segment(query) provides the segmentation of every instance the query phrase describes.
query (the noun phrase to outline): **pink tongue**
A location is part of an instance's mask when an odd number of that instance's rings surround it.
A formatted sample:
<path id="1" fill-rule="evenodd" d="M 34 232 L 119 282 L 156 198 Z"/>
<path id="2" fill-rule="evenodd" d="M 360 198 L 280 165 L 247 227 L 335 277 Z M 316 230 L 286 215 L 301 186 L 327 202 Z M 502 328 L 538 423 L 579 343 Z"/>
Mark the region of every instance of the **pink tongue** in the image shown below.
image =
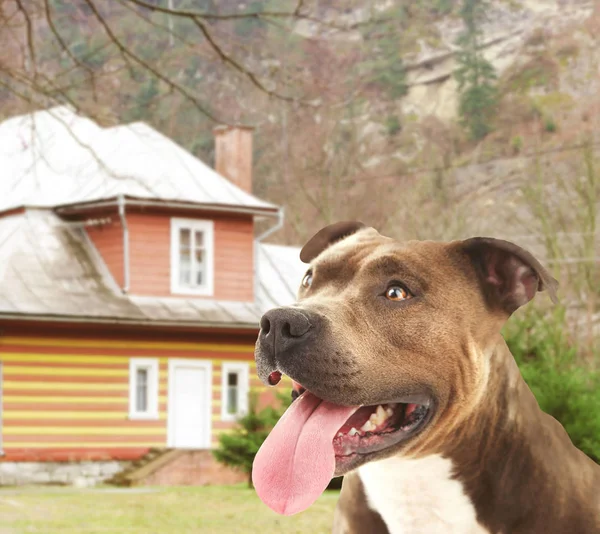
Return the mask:
<path id="1" fill-rule="evenodd" d="M 332 478 L 335 468 L 335 456 L 332 442 L 338 430 L 359 407 L 351 407 L 336 405 L 320 399 L 307 391 L 295 400 L 283 415 L 260 448 L 253 463 L 252 478 L 257 493 L 263 502 L 277 513 L 291 515 L 307 509 L 324 491 Z"/>

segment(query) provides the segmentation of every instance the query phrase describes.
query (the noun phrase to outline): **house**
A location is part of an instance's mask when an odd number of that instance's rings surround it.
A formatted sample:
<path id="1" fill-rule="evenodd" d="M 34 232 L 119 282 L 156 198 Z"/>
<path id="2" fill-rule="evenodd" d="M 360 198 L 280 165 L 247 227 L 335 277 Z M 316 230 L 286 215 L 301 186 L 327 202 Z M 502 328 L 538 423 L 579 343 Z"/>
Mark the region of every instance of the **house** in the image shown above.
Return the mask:
<path id="1" fill-rule="evenodd" d="M 143 122 L 106 129 L 63 106 L 5 120 L 0 128 L 0 484 L 37 481 L 94 482 L 120 471 L 131 461 L 175 451 L 181 477 L 172 471 L 154 478 L 152 482 L 216 483 L 239 476 L 214 465 L 210 449 L 246 408 L 249 388 L 257 388 L 267 403 L 270 395 L 255 375 L 253 353 L 260 317 L 268 308 L 291 303 L 303 271 L 297 248 L 263 244 L 263 239 L 282 225 L 281 208 L 252 196 L 252 130 L 241 127 L 216 128 L 216 171 Z M 255 223 L 260 220 L 270 221 L 268 231 L 255 237 Z"/>

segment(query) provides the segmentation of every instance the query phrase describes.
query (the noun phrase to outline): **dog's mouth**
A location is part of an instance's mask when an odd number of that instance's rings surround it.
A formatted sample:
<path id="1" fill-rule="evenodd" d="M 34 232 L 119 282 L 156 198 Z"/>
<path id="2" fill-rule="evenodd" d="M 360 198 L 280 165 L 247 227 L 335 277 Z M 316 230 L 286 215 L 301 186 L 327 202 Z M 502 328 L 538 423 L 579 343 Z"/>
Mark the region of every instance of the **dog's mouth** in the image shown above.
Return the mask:
<path id="1" fill-rule="evenodd" d="M 433 412 L 433 403 L 425 397 L 419 397 L 419 403 L 414 402 L 414 398 L 374 405 L 354 406 L 342 406 L 323 400 L 294 382 L 293 402 L 260 448 L 253 465 L 253 480 L 257 491 L 262 500 L 274 510 L 285 515 L 298 512 L 310 506 L 323 491 L 333 476 L 344 474 L 376 457 L 381 457 L 381 453 L 412 437 L 427 425 Z M 280 373 L 276 372 L 275 376 L 268 378 L 272 386 L 279 381 Z"/>
<path id="2" fill-rule="evenodd" d="M 424 425 L 430 410 L 428 405 L 398 402 L 373 406 L 364 406 L 358 409 L 344 424 L 339 430 L 333 442 L 336 459 L 336 474 L 340 475 L 349 470 L 347 466 L 355 456 L 363 456 L 382 451 L 395 445 L 413 435 Z"/>
<path id="3" fill-rule="evenodd" d="M 432 404 L 428 399 L 423 404 L 404 402 L 399 402 L 362 406 L 358 408 L 338 430 L 333 440 L 336 463 L 335 475 L 339 476 L 344 474 L 355 467 L 373 453 L 380 452 L 392 447 L 414 435 L 425 426 L 430 417 Z M 292 399 L 295 400 L 307 390 L 298 383 L 293 382 Z"/>

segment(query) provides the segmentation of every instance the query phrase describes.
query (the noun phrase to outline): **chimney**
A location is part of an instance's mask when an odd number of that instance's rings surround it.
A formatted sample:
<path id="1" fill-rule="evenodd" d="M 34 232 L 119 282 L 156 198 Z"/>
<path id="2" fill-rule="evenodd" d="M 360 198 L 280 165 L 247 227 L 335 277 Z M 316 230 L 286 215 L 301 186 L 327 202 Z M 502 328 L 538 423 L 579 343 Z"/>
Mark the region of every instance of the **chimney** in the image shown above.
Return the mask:
<path id="1" fill-rule="evenodd" d="M 250 194 L 252 191 L 252 138 L 254 128 L 246 126 L 217 126 L 213 131 L 215 138 L 215 170 L 234 184 Z"/>

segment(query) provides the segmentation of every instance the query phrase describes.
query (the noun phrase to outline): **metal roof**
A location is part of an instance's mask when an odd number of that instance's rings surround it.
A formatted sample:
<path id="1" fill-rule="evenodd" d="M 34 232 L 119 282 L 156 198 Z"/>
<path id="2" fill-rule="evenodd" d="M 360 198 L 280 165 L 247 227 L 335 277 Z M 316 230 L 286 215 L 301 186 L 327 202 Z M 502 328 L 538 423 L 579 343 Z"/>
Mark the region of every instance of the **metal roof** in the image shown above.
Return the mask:
<path id="1" fill-rule="evenodd" d="M 260 212 L 276 212 L 278 207 L 245 192 L 170 139 L 142 122 L 108 128 L 103 128 L 90 119 L 77 115 L 68 107 L 62 106 L 8 119 L 0 124 L 0 211 L 21 207 L 54 207 L 60 205 L 93 202 L 116 197 L 120 195 L 141 199 L 190 203 L 250 209 Z"/>
<path id="2" fill-rule="evenodd" d="M 151 324 L 256 328 L 262 314 L 272 307 L 291 304 L 295 299 L 295 293 L 305 269 L 299 258 L 299 248 L 259 244 L 257 255 L 258 286 L 255 302 L 249 303 L 192 298 L 154 297 L 123 295 L 82 229 L 66 223 L 49 209 L 28 209 L 24 212 L 0 218 L 0 318 L 14 318 L 100 322 L 132 324 Z"/>

